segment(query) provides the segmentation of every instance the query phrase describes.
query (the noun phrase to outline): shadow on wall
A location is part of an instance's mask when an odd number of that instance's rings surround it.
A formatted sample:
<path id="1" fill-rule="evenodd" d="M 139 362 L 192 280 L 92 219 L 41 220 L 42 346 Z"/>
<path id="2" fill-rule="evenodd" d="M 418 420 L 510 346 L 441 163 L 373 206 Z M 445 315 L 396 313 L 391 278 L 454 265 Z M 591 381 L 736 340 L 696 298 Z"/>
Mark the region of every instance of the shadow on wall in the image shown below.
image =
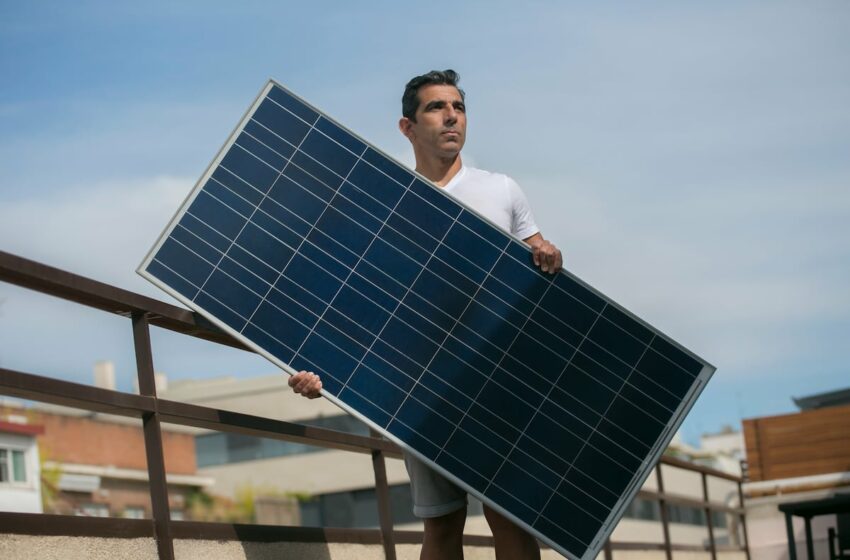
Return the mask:
<path id="1" fill-rule="evenodd" d="M 245 560 L 277 560 L 283 558 L 294 558 L 306 560 L 331 560 L 332 556 L 329 543 L 281 543 L 243 542 L 237 543 L 241 547 Z M 375 546 L 376 551 L 382 555 L 381 546 Z M 341 560 L 338 554 L 334 560 Z M 207 558 L 219 558 L 214 555 Z M 358 557 L 351 555 L 352 560 Z M 358 545 L 347 545 L 353 547 Z"/>

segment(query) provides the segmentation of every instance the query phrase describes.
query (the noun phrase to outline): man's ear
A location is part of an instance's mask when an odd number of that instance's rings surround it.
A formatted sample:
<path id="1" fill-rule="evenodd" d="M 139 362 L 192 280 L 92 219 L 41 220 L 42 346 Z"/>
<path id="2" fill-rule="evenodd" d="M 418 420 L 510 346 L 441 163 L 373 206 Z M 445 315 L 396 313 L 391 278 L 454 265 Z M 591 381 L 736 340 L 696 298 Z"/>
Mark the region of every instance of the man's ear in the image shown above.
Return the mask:
<path id="1" fill-rule="evenodd" d="M 414 133 L 413 134 L 412 126 L 413 122 L 407 117 L 402 117 L 399 121 L 398 125 L 399 129 L 403 135 L 412 141 Z"/>

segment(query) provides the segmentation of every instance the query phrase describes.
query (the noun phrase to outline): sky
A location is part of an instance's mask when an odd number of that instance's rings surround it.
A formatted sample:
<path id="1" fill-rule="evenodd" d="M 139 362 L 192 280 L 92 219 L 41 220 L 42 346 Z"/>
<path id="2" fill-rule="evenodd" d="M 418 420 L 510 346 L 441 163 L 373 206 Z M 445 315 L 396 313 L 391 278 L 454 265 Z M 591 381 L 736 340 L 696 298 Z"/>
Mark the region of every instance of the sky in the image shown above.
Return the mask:
<path id="1" fill-rule="evenodd" d="M 396 128 L 404 82 L 430 69 L 454 68 L 467 94 L 469 126 L 464 162 L 513 176 L 525 190 L 544 235 L 562 249 L 567 269 L 719 368 L 681 428 L 688 442 L 745 418 L 794 412 L 793 397 L 850 387 L 850 5 L 847 1 L 587 2 L 256 2 L 0 2 L 0 249 L 173 303 L 134 271 L 266 81 L 272 77 L 388 153 L 412 164 L 412 150 Z M 115 362 L 120 390 L 131 390 L 135 373 L 130 324 L 126 320 L 0 283 L 0 367 L 91 384 L 94 361 Z M 154 366 L 172 380 L 271 374 L 276 368 L 262 358 L 154 329 Z"/>

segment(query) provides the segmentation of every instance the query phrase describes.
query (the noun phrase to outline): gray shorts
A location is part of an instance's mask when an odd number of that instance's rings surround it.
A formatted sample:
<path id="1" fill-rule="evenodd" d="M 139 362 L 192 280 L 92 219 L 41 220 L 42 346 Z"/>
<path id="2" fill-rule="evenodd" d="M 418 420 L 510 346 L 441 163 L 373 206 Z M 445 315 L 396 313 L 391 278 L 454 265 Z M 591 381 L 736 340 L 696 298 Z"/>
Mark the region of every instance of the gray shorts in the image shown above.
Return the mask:
<path id="1" fill-rule="evenodd" d="M 413 514 L 421 518 L 431 518 L 446 515 L 465 507 L 467 503 L 467 492 L 452 482 L 417 458 L 407 453 L 404 453 L 405 464 L 410 478 L 413 503 Z"/>

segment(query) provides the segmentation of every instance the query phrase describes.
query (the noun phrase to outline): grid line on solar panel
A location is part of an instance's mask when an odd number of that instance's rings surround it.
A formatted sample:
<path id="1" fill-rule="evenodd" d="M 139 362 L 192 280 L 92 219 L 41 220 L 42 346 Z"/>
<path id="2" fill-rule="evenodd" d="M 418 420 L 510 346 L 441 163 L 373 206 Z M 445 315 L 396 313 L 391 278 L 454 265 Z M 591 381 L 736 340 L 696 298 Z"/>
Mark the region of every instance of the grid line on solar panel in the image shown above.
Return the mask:
<path id="1" fill-rule="evenodd" d="M 501 363 L 522 332 L 525 326 L 528 322 L 534 310 L 533 310 L 526 319 L 523 327 L 518 330 L 513 340 L 494 368 L 487 377 L 487 379 L 481 387 L 476 395 L 472 400 L 472 402 L 464 413 L 464 418 L 468 415 L 474 403 L 479 399 L 485 388 L 492 378 L 493 374 L 498 370 Z M 445 448 L 452 439 L 457 430 L 459 425 L 463 422 L 463 417 L 460 422 L 456 425 L 447 439 L 441 447 L 440 452 L 434 460 L 437 461 L 442 453 L 445 452 Z M 540 299 L 542 299 L 548 291 L 553 282 L 550 282 L 546 289 Z M 535 304 L 535 310 L 539 304 L 539 302 Z"/>
<path id="2" fill-rule="evenodd" d="M 488 308 L 486 308 L 486 305 L 485 308 L 486 309 L 489 311 L 491 311 L 491 312 L 493 311 Z M 535 321 L 534 322 L 538 324 L 540 324 Z M 655 397 L 650 397 L 653 398 Z M 569 326 L 568 324 L 567 326 Z M 642 390 L 641 392 L 643 392 Z M 394 279 L 393 278 L 393 280 L 394 280 Z M 497 281 L 498 281 L 498 280 L 497 279 Z M 499 299 L 500 299 L 500 298 L 499 297 Z M 557 318 L 556 317 L 556 319 L 557 319 Z M 545 327 L 544 326 L 544 328 L 545 328 Z M 547 328 L 547 330 L 548 330 L 548 329 Z M 550 332 L 551 332 L 551 331 L 550 330 Z M 545 346 L 545 345 L 544 344 L 544 346 Z M 662 406 L 663 406 L 663 405 L 662 404 Z M 668 408 L 668 410 L 669 410 L 669 409 Z"/>
<path id="3" fill-rule="evenodd" d="M 532 526 L 536 525 L 546 509 L 552 498 L 550 497 L 544 505 L 539 511 L 537 519 L 532 524 Z M 596 429 L 598 430 L 599 426 L 604 418 L 606 417 L 608 412 L 613 404 L 616 400 L 616 396 L 608 406 L 605 412 L 601 417 L 597 424 Z M 563 474 L 562 477 L 562 482 L 565 481 L 570 472 L 575 466 L 575 460 Z M 576 454 L 576 461 L 580 456 L 584 449 L 589 443 L 589 439 L 584 442 L 581 450 Z M 651 340 L 644 348 L 644 354 L 649 348 L 649 344 L 651 344 Z M 657 335 L 653 333 L 652 338 L 654 339 Z"/>
<path id="4" fill-rule="evenodd" d="M 349 273 L 348 277 L 343 282 L 337 292 L 332 298 L 328 305 L 319 317 L 315 324 L 310 329 L 310 330 L 295 353 L 295 356 L 298 356 L 303 347 L 304 344 L 315 331 L 315 326 L 321 322 L 327 309 L 332 305 L 342 287 L 347 281 L 351 274 L 353 273 L 354 269 L 352 268 Z M 294 254 L 298 254 L 302 245 L 304 244 L 312 231 L 320 221 L 325 212 L 330 208 L 334 197 L 338 195 L 338 190 L 325 207 L 325 208 L 312 225 L 310 231 L 302 238 L 301 245 L 296 249 Z M 363 152 L 359 155 L 352 168 L 360 161 L 367 148 L 364 148 Z M 285 267 L 281 269 L 280 274 L 275 283 L 284 275 Z M 273 287 L 270 287 L 270 292 Z M 346 176 L 343 181 L 348 177 Z"/>
<path id="5" fill-rule="evenodd" d="M 438 395 L 437 395 L 438 397 L 440 396 Z M 282 309 L 281 311 L 283 311 Z M 414 396 L 414 398 L 415 398 L 415 397 Z M 483 442 L 482 441 L 482 443 L 483 443 Z M 542 482 L 542 481 L 541 480 L 541 482 Z"/>
<path id="6" fill-rule="evenodd" d="M 554 493 L 559 494 L 557 489 L 526 470 L 520 465 L 513 461 L 508 460 L 512 465 L 522 471 L 526 475 L 539 482 Z M 581 505 L 575 502 L 568 497 L 561 495 L 562 498 L 568 501 L 578 509 L 586 513 L 601 523 L 605 521 L 592 512 L 588 511 Z M 396 419 L 395 421 L 403 425 L 409 430 L 415 433 L 421 438 L 427 441 L 436 448 L 436 444 L 425 435 L 418 433 L 415 427 L 409 425 L 402 420 Z M 576 485 L 572 486 L 586 497 L 596 502 L 601 506 L 605 505 Z M 445 451 L 444 453 L 467 467 L 471 467 L 460 458 L 454 455 L 449 451 Z M 479 442 L 486 447 L 499 453 L 485 442 Z M 527 454 L 521 451 L 527 458 L 535 459 Z M 368 401 L 368 397 L 362 395 L 358 395 L 362 398 Z M 514 495 L 514 499 L 521 499 Z M 555 475 L 559 474 L 552 471 Z M 567 482 L 572 485 L 568 480 Z"/>
<path id="7" fill-rule="evenodd" d="M 289 315 L 288 313 L 287 315 Z M 449 404 L 451 404 L 450 402 Z M 249 272 L 250 272 L 250 271 L 249 270 Z M 282 310 L 281 309 L 281 311 L 282 311 Z M 438 394 L 438 396 L 439 396 L 439 395 Z"/>
<path id="8" fill-rule="evenodd" d="M 469 300 L 464 308 L 457 316 L 453 318 L 454 322 L 445 333 L 445 337 L 440 342 L 436 351 L 432 354 L 431 358 L 425 366 L 423 371 L 422 376 L 428 371 L 437 355 L 443 348 L 446 340 L 450 337 L 452 332 L 458 324 L 461 318 L 474 301 L 477 294 L 483 285 L 479 284 L 475 292 Z M 489 277 L 498 262 L 504 255 L 506 246 L 501 249 L 501 254 L 494 262 L 490 269 L 487 273 L 485 278 Z M 448 236 L 461 214 L 457 214 L 451 227 L 447 229 L 443 239 Z M 407 396 L 393 415 L 390 421 L 394 420 L 406 401 Z M 418 378 L 408 394 L 411 395 L 414 388 L 419 382 Z M 410 286 L 411 288 L 416 284 L 415 280 Z M 423 267 L 423 272 L 427 267 L 427 262 L 425 267 Z M 508 239 L 507 243 L 511 243 Z"/>
<path id="9" fill-rule="evenodd" d="M 654 385 L 667 392 L 672 396 L 676 396 L 674 393 L 654 380 L 650 378 L 647 378 L 648 381 Z M 626 334 L 630 335 L 630 336 L 634 337 L 635 336 L 631 333 L 627 331 L 620 326 L 621 325 L 613 325 Z M 662 354 L 659 353 L 660 356 L 665 359 L 672 362 L 671 360 Z M 449 247 L 447 249 L 457 254 L 458 253 Z M 472 262 L 473 266 L 477 266 L 477 263 L 473 263 Z M 465 274 L 461 271 L 459 271 L 459 272 L 465 276 Z M 566 325 L 571 328 L 573 328 L 569 325 Z M 655 398 L 653 397 L 649 397 L 653 399 Z M 673 363 L 675 364 L 673 365 L 679 365 L 677 364 Z M 556 318 L 557 319 L 560 321 L 560 319 Z M 684 368 L 679 368 L 682 369 Z M 642 392 L 644 391 L 639 391 Z"/>
<path id="10" fill-rule="evenodd" d="M 205 287 L 211 278 L 212 278 L 216 271 L 220 266 L 225 254 L 230 251 L 230 249 L 251 221 L 254 215 L 259 209 L 259 204 L 254 207 L 251 213 L 247 218 L 247 220 L 240 229 L 238 233 L 234 237 L 231 241 L 230 247 L 223 253 L 219 259 L 218 263 L 215 264 L 212 271 L 211 270 L 209 274 L 203 283 L 199 288 L 199 294 L 203 292 Z M 315 121 L 311 124 L 309 129 L 302 138 L 296 150 L 297 151 L 303 141 L 308 137 L 310 133 L 314 128 L 320 117 L 317 117 Z M 269 186 L 269 190 L 263 193 L 263 201 L 267 197 L 274 183 Z M 265 164 L 263 160 L 251 153 L 246 151 L 248 153 L 259 161 Z M 284 170 L 280 170 L 276 179 L 275 178 L 275 182 L 278 180 L 283 171 Z M 230 154 L 229 150 L 223 159 L 224 159 Z M 230 172 L 238 177 L 240 176 L 236 173 Z M 259 308 L 259 304 L 255 311 Z M 250 318 L 246 323 L 250 322 Z M 262 192 L 261 189 L 256 189 L 258 190 Z M 253 317 L 253 312 L 250 316 Z M 249 181 L 244 181 L 247 183 Z M 273 169 L 273 167 L 269 166 Z"/>
<path id="11" fill-rule="evenodd" d="M 667 356 L 660 352 L 656 352 L 664 359 L 666 360 L 689 375 L 694 376 L 695 374 L 689 371 L 673 360 Z M 662 385 L 651 378 L 647 378 L 648 380 L 659 388 L 668 392 L 674 396 L 678 396 L 673 393 L 668 389 Z M 626 330 L 622 328 L 622 326 L 614 324 L 627 335 L 634 337 L 634 335 Z M 348 148 L 335 140 L 336 139 L 331 138 L 331 140 L 335 142 L 345 149 L 349 149 Z M 292 112 L 288 109 L 279 104 L 277 104 L 285 110 Z M 296 117 L 300 118 L 297 114 Z"/>
<path id="12" fill-rule="evenodd" d="M 534 413 L 521 431 L 520 436 L 514 443 L 512 447 L 499 467 L 491 480 L 490 485 L 496 478 L 506 462 L 508 457 L 516 448 L 520 438 L 522 438 L 532 424 L 535 418 L 541 411 L 544 402 L 550 399 L 550 396 L 557 385 L 561 378 L 571 365 L 576 353 L 586 339 L 587 335 L 602 315 L 604 307 L 596 317 L 593 324 L 579 343 L 575 348 L 572 356 L 568 359 L 561 372 L 551 385 L 549 391 L 537 407 Z M 489 485 L 483 492 L 484 494 L 489 489 Z"/>
<path id="13" fill-rule="evenodd" d="M 576 502 L 565 496 L 561 495 L 562 498 L 570 503 L 574 507 L 582 511 L 597 521 L 601 524 L 605 521 L 593 513 L 588 511 Z M 404 426 L 410 431 L 415 433 L 421 438 L 433 445 L 436 445 L 424 435 L 418 433 L 414 427 L 410 426 L 400 419 L 395 420 Z M 521 498 L 514 495 L 506 489 L 496 484 L 492 485 L 496 487 L 503 492 L 517 501 L 525 505 L 530 509 L 534 509 L 523 501 Z M 560 495 L 557 490 L 552 488 L 532 474 L 523 470 L 521 466 L 511 462 L 511 464 L 524 471 L 524 474 L 544 484 L 547 488 L 553 491 L 553 494 Z M 444 453 L 462 465 L 471 469 L 472 467 L 448 451 L 444 451 Z M 589 498 L 596 500 L 577 486 L 575 488 L 583 493 Z M 573 534 L 576 539 L 581 540 L 585 546 L 589 544 Z M 361 395 L 362 398 L 368 401 L 367 397 Z M 544 515 L 542 518 L 547 519 Z"/>

